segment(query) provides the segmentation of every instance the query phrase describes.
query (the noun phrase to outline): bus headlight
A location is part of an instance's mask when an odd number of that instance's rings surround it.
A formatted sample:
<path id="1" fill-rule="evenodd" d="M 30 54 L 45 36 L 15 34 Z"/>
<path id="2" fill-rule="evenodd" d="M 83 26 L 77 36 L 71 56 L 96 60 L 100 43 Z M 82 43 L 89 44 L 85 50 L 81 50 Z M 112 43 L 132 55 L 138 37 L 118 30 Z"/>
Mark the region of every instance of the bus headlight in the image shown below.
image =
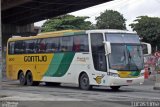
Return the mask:
<path id="1" fill-rule="evenodd" d="M 111 76 L 115 77 L 119 77 L 119 74 L 110 72 L 108 72 L 108 75 Z"/>

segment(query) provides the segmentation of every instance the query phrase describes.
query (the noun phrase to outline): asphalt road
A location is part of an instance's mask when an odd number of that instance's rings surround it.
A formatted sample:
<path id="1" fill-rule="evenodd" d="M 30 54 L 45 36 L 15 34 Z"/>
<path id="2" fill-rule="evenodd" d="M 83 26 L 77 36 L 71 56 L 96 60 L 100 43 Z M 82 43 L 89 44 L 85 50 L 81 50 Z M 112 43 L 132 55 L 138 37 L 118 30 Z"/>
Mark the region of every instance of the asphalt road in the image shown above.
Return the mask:
<path id="1" fill-rule="evenodd" d="M 146 102 L 153 102 L 153 103 L 157 100 L 159 105 L 156 105 L 156 107 L 160 107 L 160 91 L 153 90 L 153 85 L 154 85 L 152 81 L 148 81 L 143 85 L 139 85 L 131 86 L 121 87 L 119 91 L 113 91 L 108 87 L 93 87 L 95 88 L 89 91 L 80 90 L 77 86 L 70 84 L 61 84 L 63 85 L 57 87 L 53 86 L 45 86 L 43 83 L 38 86 L 20 86 L 18 81 L 6 81 L 2 83 L 2 88 L 0 91 L 0 102 L 3 107 L 10 107 L 8 106 L 4 106 L 9 103 L 10 104 L 15 103 L 15 107 L 53 107 L 51 106 L 58 107 L 109 107 L 121 107 L 138 106 L 136 105 L 137 103 L 135 102 L 141 102 L 137 104 L 145 104 L 150 104 Z M 141 106 L 146 107 L 146 105 Z M 149 106 L 147 105 L 147 107 L 151 107 Z"/>

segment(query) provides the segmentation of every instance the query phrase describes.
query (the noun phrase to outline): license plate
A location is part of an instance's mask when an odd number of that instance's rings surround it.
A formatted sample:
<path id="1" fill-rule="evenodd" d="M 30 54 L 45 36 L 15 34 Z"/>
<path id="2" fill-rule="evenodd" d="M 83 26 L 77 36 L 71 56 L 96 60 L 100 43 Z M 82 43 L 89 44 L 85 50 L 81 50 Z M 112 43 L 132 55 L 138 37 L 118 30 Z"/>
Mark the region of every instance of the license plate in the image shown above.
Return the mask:
<path id="1" fill-rule="evenodd" d="M 127 83 L 132 83 L 132 80 L 127 80 Z"/>

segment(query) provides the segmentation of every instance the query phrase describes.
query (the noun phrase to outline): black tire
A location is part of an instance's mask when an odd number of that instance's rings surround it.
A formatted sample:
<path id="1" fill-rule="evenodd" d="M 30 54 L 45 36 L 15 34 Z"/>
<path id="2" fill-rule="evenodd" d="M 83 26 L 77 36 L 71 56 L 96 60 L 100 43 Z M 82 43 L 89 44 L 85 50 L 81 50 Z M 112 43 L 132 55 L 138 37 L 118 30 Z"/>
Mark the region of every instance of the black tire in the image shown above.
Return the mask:
<path id="1" fill-rule="evenodd" d="M 85 73 L 84 73 L 80 76 L 79 81 L 79 87 L 83 90 L 90 90 L 92 87 L 90 84 L 88 75 Z"/>
<path id="2" fill-rule="evenodd" d="M 118 91 L 120 87 L 121 86 L 110 86 L 110 88 L 114 91 Z"/>
<path id="3" fill-rule="evenodd" d="M 26 79 L 28 87 L 29 86 L 38 86 L 39 85 L 39 81 L 33 81 L 33 77 L 31 72 L 28 72 L 26 75 Z"/>
<path id="4" fill-rule="evenodd" d="M 33 77 L 31 72 L 28 72 L 26 75 L 27 84 L 28 86 L 32 86 L 33 84 Z"/>
<path id="5" fill-rule="evenodd" d="M 23 86 L 27 84 L 26 79 L 23 72 L 20 72 L 18 79 L 19 78 L 20 85 L 24 85 Z"/>
<path id="6" fill-rule="evenodd" d="M 49 82 L 45 82 L 45 85 L 48 86 L 60 86 L 61 83 Z"/>

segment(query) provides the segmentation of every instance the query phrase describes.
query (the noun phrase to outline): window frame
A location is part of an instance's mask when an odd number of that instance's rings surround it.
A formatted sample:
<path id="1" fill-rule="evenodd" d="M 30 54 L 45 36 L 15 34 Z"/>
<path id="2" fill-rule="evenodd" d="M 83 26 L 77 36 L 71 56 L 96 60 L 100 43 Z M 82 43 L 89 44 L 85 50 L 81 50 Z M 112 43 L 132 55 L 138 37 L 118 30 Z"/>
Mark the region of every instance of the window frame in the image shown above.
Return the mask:
<path id="1" fill-rule="evenodd" d="M 24 40 L 10 41 L 8 43 L 8 55 L 14 55 L 29 54 L 42 54 L 53 53 L 57 53 L 72 52 L 78 53 L 83 52 L 89 52 L 89 42 L 90 44 L 89 40 L 88 36 L 89 38 L 88 34 L 77 34 L 79 35 L 74 35 L 64 36 L 54 37 L 40 38 L 28 39 Z M 58 38 L 59 40 L 59 45 L 58 43 L 59 47 L 58 45 L 58 51 L 52 52 L 46 52 L 47 48 L 47 44 L 46 43 L 46 48 L 45 52 L 38 52 L 36 48 L 36 46 L 34 46 L 34 50 L 36 50 L 35 53 L 26 53 L 26 49 L 23 53 L 15 53 L 15 46 L 16 42 L 23 41 L 24 42 L 32 40 L 30 41 L 34 40 L 33 41 L 35 40 L 35 45 L 39 44 L 38 45 L 39 47 L 40 39 L 44 39 L 45 41 L 45 38 L 47 42 L 47 39 L 51 39 L 50 38 L 54 39 L 52 38 Z M 83 38 L 88 40 L 86 40 L 87 42 L 87 46 L 86 44 L 87 48 L 87 49 L 83 51 L 75 51 L 73 50 L 74 44 L 74 37 L 78 36 L 76 37 L 80 36 L 84 36 L 86 38 Z M 61 42 L 60 44 L 61 37 L 62 39 L 64 37 L 72 37 L 72 42 L 73 40 L 72 45 L 72 51 L 60 51 Z M 11 43 L 14 42 L 14 53 L 12 54 L 9 52 L 10 48 L 10 43 Z M 27 45 L 24 46 L 26 47 L 25 50 L 27 47 Z"/>

